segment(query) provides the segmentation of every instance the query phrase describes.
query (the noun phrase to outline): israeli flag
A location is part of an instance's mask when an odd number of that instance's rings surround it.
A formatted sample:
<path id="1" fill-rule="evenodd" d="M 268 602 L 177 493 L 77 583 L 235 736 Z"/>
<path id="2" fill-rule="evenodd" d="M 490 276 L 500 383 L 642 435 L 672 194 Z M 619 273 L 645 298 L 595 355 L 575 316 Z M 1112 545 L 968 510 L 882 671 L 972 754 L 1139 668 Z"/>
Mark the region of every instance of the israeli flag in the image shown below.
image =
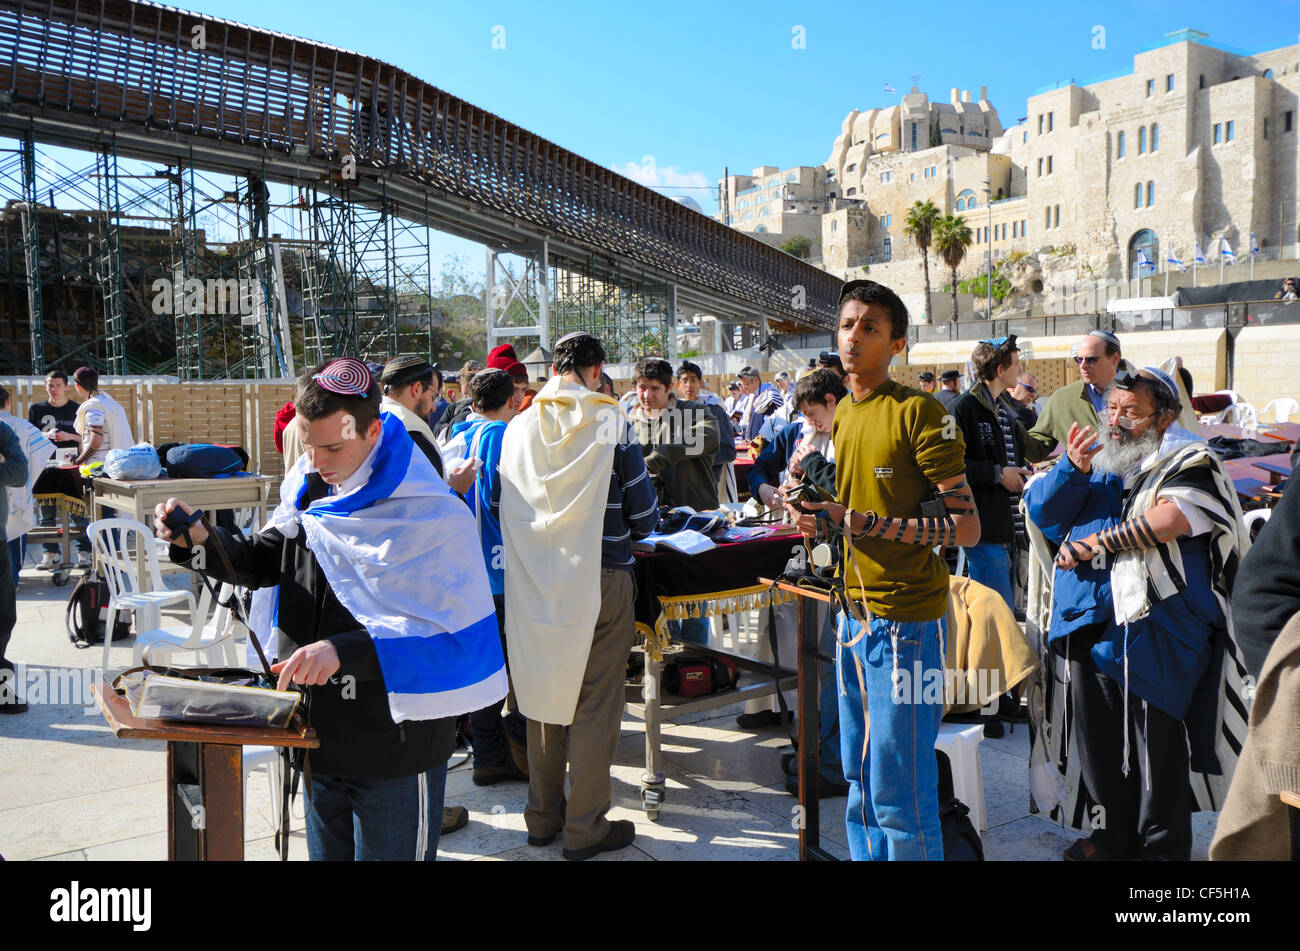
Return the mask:
<path id="1" fill-rule="evenodd" d="M 1195 249 L 1194 262 L 1197 264 L 1206 264 L 1207 262 L 1204 256 L 1199 242 L 1195 242 Z"/>
<path id="2" fill-rule="evenodd" d="M 886 83 L 884 85 L 884 94 L 895 94 L 896 90 L 890 84 Z"/>
<path id="3" fill-rule="evenodd" d="M 1251 244 L 1250 249 L 1250 255 L 1254 256 L 1258 254 L 1260 249 L 1259 248 L 1255 233 L 1253 231 L 1250 236 L 1250 240 Z"/>
<path id="4" fill-rule="evenodd" d="M 1139 268 L 1147 267 L 1154 268 L 1155 266 L 1150 260 L 1142 248 L 1137 248 L 1137 264 Z"/>
<path id="5" fill-rule="evenodd" d="M 1177 257 L 1176 253 L 1171 250 L 1167 257 L 1167 264 L 1177 268 L 1180 271 L 1185 272 L 1186 269 L 1182 261 Z"/>
<path id="6" fill-rule="evenodd" d="M 1220 242 L 1220 254 L 1230 262 L 1235 261 L 1235 256 L 1233 251 L 1226 240 L 1226 237 L 1221 237 Z"/>
<path id="7" fill-rule="evenodd" d="M 418 450 L 398 417 L 384 412 L 380 440 L 342 493 L 307 502 L 307 478 L 313 471 L 305 453 L 282 483 L 280 504 L 268 524 L 292 539 L 301 528 L 336 597 L 372 637 L 388 695 L 393 722 L 444 718 L 478 710 L 504 698 L 509 687 L 485 562 L 481 557 L 466 557 L 466 552 L 479 553 L 479 539 L 473 514 L 439 477 L 425 455 Z"/>

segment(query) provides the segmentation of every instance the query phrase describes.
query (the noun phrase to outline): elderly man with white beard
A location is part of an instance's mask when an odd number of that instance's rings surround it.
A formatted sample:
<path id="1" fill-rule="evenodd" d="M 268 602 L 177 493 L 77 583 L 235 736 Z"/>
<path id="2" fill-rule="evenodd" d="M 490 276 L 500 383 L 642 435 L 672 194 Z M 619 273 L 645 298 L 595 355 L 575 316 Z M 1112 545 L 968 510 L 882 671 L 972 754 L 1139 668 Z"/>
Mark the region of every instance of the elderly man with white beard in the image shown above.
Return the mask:
<path id="1" fill-rule="evenodd" d="M 1150 367 L 1116 374 L 1099 432 L 1071 423 L 1065 459 L 1026 487 L 1024 506 L 1032 527 L 1056 552 L 1048 640 L 1069 664 L 1068 725 L 1073 730 L 1092 834 L 1067 848 L 1064 858 L 1075 861 L 1143 859 L 1188 860 L 1191 848 L 1191 812 L 1219 808 L 1229 782 L 1245 726 L 1240 697 L 1241 675 L 1227 604 L 1237 568 L 1248 544 L 1232 482 L 1207 443 L 1175 424 L 1181 408 L 1177 386 L 1164 371 Z"/>

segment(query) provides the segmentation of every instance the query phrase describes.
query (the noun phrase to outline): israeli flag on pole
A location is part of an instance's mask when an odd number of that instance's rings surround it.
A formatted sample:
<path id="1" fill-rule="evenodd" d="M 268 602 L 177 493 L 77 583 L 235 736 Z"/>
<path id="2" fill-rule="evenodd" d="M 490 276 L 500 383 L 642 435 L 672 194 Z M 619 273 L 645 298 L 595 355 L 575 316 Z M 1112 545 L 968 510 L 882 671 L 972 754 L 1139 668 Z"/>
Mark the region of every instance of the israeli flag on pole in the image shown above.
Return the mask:
<path id="1" fill-rule="evenodd" d="M 890 84 L 886 83 L 884 85 L 884 94 L 895 94 L 896 90 Z"/>
<path id="2" fill-rule="evenodd" d="M 1186 269 L 1182 261 L 1177 257 L 1176 253 L 1171 250 L 1167 257 L 1167 264 L 1177 268 L 1180 272 L 1185 272 Z"/>
<path id="3" fill-rule="evenodd" d="M 1256 256 L 1259 252 L 1259 248 L 1255 233 L 1253 231 L 1250 236 L 1250 243 L 1251 241 L 1250 252 L 1251 256 Z"/>
<path id="4" fill-rule="evenodd" d="M 1155 266 L 1150 260 L 1142 248 L 1137 248 L 1137 264 L 1139 268 L 1147 267 L 1154 268 Z"/>
<path id="5" fill-rule="evenodd" d="M 1197 264 L 1206 264 L 1207 262 L 1204 256 L 1199 242 L 1195 242 L 1195 247 L 1194 262 Z"/>
<path id="6" fill-rule="evenodd" d="M 1221 256 L 1231 262 L 1235 260 L 1235 256 L 1225 237 L 1221 237 L 1220 242 L 1220 252 Z"/>
<path id="7" fill-rule="evenodd" d="M 308 502 L 307 478 L 313 471 L 305 453 L 282 483 L 280 504 L 267 526 L 293 539 L 300 527 L 335 596 L 366 630 L 374 643 L 394 722 L 443 718 L 479 710 L 506 697 L 508 682 L 485 562 L 478 555 L 479 541 L 474 515 L 438 476 L 425 455 L 418 450 L 398 417 L 383 413 L 381 437 L 344 492 Z"/>

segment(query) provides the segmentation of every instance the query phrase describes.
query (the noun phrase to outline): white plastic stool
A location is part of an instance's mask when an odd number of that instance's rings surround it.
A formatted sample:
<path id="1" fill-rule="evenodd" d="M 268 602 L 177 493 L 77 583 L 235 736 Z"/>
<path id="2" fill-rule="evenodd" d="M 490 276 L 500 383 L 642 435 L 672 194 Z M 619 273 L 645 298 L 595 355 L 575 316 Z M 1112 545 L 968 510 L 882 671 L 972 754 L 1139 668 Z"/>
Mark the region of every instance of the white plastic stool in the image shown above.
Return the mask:
<path id="1" fill-rule="evenodd" d="M 977 832 L 982 833 L 987 828 L 985 801 L 979 747 L 984 735 L 982 724 L 964 724 L 942 723 L 935 747 L 946 754 L 951 764 L 955 796 L 970 809 L 970 818 Z"/>

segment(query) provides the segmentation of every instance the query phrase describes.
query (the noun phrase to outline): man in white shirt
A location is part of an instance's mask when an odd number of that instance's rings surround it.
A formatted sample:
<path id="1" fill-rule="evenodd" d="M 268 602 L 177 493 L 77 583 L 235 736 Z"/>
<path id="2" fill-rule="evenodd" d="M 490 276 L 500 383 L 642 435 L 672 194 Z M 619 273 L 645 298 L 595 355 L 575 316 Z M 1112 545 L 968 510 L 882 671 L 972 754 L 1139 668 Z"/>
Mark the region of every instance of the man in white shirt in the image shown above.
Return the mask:
<path id="1" fill-rule="evenodd" d="M 0 386 L 0 422 L 8 426 L 17 436 L 28 464 L 28 476 L 25 484 L 0 490 L 8 495 L 8 517 L 6 522 L 0 524 L 0 532 L 8 541 L 14 585 L 19 583 L 19 573 L 25 554 L 25 535 L 35 526 L 37 513 L 32 491 L 35 481 L 54 452 L 54 445 L 40 430 L 25 420 L 14 417 L 10 411 L 10 393 Z"/>
<path id="2" fill-rule="evenodd" d="M 90 367 L 81 367 L 73 375 L 76 388 L 81 401 L 74 426 L 81 437 L 81 452 L 76 460 L 78 465 L 105 460 L 110 449 L 129 449 L 134 443 L 128 419 L 123 408 L 107 394 L 98 389 L 98 373 Z"/>

